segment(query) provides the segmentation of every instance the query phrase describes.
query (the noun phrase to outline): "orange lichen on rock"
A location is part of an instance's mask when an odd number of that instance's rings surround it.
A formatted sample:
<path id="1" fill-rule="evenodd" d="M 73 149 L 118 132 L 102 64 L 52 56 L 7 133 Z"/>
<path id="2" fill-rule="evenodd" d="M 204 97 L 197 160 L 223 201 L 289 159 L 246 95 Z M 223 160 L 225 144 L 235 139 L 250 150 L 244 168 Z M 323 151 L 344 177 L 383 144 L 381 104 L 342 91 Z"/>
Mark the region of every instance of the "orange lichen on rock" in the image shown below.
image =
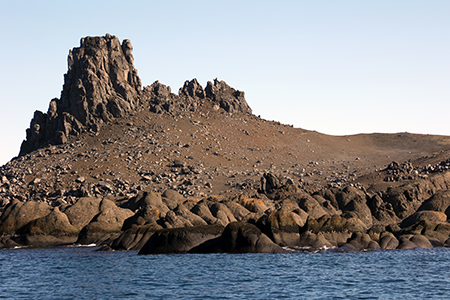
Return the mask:
<path id="1" fill-rule="evenodd" d="M 260 200 L 255 198 L 243 198 L 240 202 L 240 204 L 250 211 L 255 212 L 264 212 L 267 208 L 265 204 Z"/>

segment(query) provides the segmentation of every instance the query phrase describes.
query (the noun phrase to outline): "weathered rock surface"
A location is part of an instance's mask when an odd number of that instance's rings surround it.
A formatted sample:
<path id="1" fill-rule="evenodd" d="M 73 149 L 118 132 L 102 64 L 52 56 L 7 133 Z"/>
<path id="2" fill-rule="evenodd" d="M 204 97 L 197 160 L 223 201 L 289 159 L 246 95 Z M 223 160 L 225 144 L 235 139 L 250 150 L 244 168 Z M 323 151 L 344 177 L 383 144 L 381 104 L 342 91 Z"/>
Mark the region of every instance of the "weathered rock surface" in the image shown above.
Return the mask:
<path id="1" fill-rule="evenodd" d="M 70 222 L 66 214 L 62 213 L 56 206 L 50 213 L 43 217 L 41 217 L 30 222 L 19 230 L 20 233 L 31 234 L 40 234 L 56 236 L 77 236 L 79 231 Z"/>
<path id="2" fill-rule="evenodd" d="M 47 215 L 51 212 L 51 208 L 48 204 L 41 202 L 36 202 L 32 201 L 28 202 L 12 201 L 6 208 L 0 218 L 0 233 L 6 234 L 10 234 L 15 232 L 28 223 L 34 220 L 38 219 Z"/>
<path id="3" fill-rule="evenodd" d="M 299 223 L 305 222 L 299 218 L 301 217 L 290 211 L 285 209 L 273 212 L 268 217 L 264 231 L 272 241 L 281 246 L 299 246 L 300 240 L 300 228 Z"/>
<path id="4" fill-rule="evenodd" d="M 100 244 L 105 243 L 105 240 L 119 236 L 125 220 L 129 218 L 133 215 L 133 212 L 127 209 L 119 208 L 111 201 L 107 199 L 103 199 L 100 204 L 99 208 L 100 212 L 88 224 L 82 228 L 78 237 L 77 243 L 84 244 L 93 244 L 91 243 Z"/>
<path id="5" fill-rule="evenodd" d="M 70 51 L 68 58 L 68 69 L 60 99 L 53 99 L 46 114 L 36 111 L 27 133 L 27 137 L 21 147 L 20 155 L 26 154 L 48 143 L 53 144 L 60 144 L 66 141 L 69 136 L 76 135 L 89 130 L 98 131 L 104 123 L 118 117 L 124 117 L 136 108 L 141 87 L 141 82 L 133 65 L 132 47 L 130 40 L 124 40 L 120 45 L 119 38 L 109 35 L 102 37 L 88 37 L 81 39 L 80 46 Z"/>
<path id="6" fill-rule="evenodd" d="M 102 200 L 98 198 L 88 197 L 84 198 L 81 198 L 73 205 L 67 208 L 64 212 L 68 217 L 71 223 L 77 230 L 81 230 L 85 226 L 89 224 L 93 218 L 101 212 L 100 207 Z"/>
<path id="7" fill-rule="evenodd" d="M 156 231 L 142 248 L 138 254 L 156 254 L 179 253 L 185 253 L 189 251 L 193 248 L 207 241 L 218 237 L 222 234 L 224 227 L 220 225 L 202 225 L 204 226 L 186 227 L 182 228 L 166 229 Z"/>
<path id="8" fill-rule="evenodd" d="M 110 248 L 116 250 L 141 250 L 153 234 L 157 231 L 163 229 L 160 225 L 151 224 L 149 225 L 141 226 L 130 229 L 125 231 L 117 238 L 111 242 Z"/>
<path id="9" fill-rule="evenodd" d="M 234 222 L 227 225 L 220 237 L 206 241 L 205 242 L 190 250 L 191 253 L 285 253 L 286 251 L 271 240 L 254 225 L 253 224 L 238 222 Z"/>

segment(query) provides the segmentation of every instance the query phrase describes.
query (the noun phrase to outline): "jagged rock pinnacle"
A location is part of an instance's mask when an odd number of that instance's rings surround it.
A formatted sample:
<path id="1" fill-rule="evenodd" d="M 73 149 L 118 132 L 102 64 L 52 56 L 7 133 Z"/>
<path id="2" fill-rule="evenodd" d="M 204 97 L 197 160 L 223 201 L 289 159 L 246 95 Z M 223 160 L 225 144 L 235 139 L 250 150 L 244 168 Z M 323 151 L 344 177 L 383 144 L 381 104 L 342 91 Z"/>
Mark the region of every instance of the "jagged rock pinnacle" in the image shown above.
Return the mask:
<path id="1" fill-rule="evenodd" d="M 26 139 L 22 143 L 19 155 L 22 156 L 48 144 L 61 144 L 67 141 L 68 137 L 75 136 L 90 130 L 95 132 L 99 131 L 102 125 L 116 118 L 124 117 L 136 109 L 148 109 L 154 113 L 195 111 L 197 107 L 207 105 L 215 109 L 222 109 L 230 113 L 252 113 L 244 97 L 244 93 L 231 88 L 224 82 L 216 79 L 213 84 L 209 81 L 205 90 L 195 79 L 185 82 L 178 95 L 171 93 L 171 88 L 158 82 L 141 90 L 141 81 L 133 64 L 134 60 L 132 53 L 133 48 L 130 41 L 126 39 L 120 44 L 119 39 L 112 35 L 108 34 L 102 37 L 91 37 L 81 38 L 80 47 L 72 49 L 68 56 L 68 71 L 64 78 L 64 84 L 60 99 L 56 98 L 51 100 L 47 113 L 36 111 L 30 125 L 26 132 Z"/>

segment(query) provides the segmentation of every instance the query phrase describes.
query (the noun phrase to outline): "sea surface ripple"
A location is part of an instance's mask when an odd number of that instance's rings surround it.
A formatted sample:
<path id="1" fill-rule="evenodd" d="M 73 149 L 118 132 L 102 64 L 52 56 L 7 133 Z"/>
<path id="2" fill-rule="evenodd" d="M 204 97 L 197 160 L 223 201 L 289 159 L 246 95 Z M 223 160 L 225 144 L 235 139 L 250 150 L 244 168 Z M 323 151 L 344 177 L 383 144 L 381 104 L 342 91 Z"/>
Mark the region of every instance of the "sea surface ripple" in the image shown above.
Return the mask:
<path id="1" fill-rule="evenodd" d="M 379 251 L 356 253 L 306 253 L 284 254 L 216 254 L 138 255 L 136 251 L 118 252 L 95 252 L 95 248 L 26 249 L 0 250 L 0 299 L 448 299 L 450 295 L 450 249 L 441 248 L 394 251 Z"/>

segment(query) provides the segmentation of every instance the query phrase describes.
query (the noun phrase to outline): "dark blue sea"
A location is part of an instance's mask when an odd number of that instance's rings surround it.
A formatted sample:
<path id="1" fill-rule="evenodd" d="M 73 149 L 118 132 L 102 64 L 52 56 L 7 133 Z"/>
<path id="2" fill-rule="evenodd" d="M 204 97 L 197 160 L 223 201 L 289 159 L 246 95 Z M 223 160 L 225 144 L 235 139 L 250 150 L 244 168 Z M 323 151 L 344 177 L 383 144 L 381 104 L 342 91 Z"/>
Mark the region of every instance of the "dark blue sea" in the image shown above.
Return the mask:
<path id="1" fill-rule="evenodd" d="M 450 299 L 450 249 L 382 251 L 355 253 L 305 253 L 283 254 L 231 254 L 137 255 L 136 251 L 122 252 L 95 252 L 95 248 L 60 248 L 56 249 L 26 249 L 0 250 L 0 299 L 7 299 Z"/>

